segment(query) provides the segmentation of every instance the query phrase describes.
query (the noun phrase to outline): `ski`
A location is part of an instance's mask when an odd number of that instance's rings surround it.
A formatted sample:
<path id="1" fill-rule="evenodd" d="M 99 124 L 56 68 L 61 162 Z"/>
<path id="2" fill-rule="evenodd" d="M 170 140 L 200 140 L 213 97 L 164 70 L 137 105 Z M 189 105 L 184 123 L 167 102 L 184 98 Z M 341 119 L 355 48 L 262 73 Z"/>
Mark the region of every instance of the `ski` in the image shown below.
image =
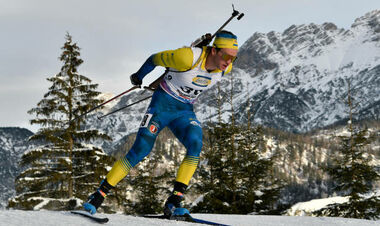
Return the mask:
<path id="1" fill-rule="evenodd" d="M 186 215 L 178 216 L 174 216 L 168 217 L 164 215 L 143 215 L 143 217 L 148 218 L 164 219 L 171 220 L 184 221 L 194 223 L 204 224 L 209 225 L 229 226 L 229 225 L 219 223 L 210 221 L 203 220 L 201 219 L 195 218 L 188 214 L 184 214 Z"/>
<path id="2" fill-rule="evenodd" d="M 95 222 L 103 224 L 104 223 L 106 223 L 110 220 L 106 217 L 98 217 L 94 216 L 89 213 L 85 211 L 80 211 L 81 210 L 77 211 L 69 211 L 73 214 L 79 215 L 87 218 Z"/>

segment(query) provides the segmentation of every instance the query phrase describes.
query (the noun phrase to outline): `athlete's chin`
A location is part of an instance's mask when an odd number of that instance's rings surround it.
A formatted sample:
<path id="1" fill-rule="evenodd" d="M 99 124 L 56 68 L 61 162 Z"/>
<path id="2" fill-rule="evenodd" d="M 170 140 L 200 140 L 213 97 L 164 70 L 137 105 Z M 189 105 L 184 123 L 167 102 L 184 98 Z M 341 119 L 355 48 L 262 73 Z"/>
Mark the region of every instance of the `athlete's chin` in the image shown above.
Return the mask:
<path id="1" fill-rule="evenodd" d="M 224 71 L 227 67 L 229 65 L 221 65 L 220 68 L 220 70 Z"/>

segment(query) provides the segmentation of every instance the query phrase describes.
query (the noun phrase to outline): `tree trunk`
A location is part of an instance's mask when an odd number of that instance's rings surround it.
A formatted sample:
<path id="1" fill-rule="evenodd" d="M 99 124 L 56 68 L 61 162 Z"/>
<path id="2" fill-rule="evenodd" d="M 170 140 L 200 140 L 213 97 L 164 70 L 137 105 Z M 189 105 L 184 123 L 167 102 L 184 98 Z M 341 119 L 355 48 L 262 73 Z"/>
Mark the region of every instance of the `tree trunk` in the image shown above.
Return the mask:
<path id="1" fill-rule="evenodd" d="M 68 183 L 69 181 L 68 188 L 68 194 L 69 198 L 72 198 L 73 196 L 73 139 L 71 135 L 70 134 L 69 143 L 69 168 L 68 166 L 69 174 L 69 178 Z"/>

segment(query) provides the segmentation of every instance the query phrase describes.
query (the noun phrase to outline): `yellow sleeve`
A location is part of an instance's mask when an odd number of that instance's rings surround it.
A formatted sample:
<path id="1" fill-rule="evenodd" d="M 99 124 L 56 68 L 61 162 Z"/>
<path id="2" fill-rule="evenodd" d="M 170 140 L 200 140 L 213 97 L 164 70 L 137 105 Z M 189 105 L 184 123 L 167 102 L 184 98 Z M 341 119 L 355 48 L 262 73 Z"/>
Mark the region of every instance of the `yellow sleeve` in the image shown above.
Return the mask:
<path id="1" fill-rule="evenodd" d="M 185 71 L 191 69 L 193 62 L 193 51 L 188 47 L 183 47 L 185 48 L 181 48 L 174 50 L 169 50 L 161 52 L 158 53 L 153 56 L 153 62 L 156 66 L 160 66 L 173 68 L 180 71 Z"/>

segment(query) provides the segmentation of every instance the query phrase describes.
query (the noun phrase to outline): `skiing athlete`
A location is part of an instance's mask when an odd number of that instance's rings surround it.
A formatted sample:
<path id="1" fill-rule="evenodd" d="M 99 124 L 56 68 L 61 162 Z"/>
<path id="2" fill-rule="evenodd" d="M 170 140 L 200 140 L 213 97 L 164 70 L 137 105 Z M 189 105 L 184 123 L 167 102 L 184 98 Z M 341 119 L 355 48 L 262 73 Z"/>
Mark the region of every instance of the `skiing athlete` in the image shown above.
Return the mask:
<path id="1" fill-rule="evenodd" d="M 168 217 L 185 214 L 187 210 L 182 208 L 181 201 L 191 179 L 197 167 L 202 146 L 202 131 L 201 124 L 197 119 L 193 109 L 193 103 L 202 92 L 215 84 L 232 69 L 232 63 L 236 58 L 238 51 L 237 37 L 229 31 L 222 30 L 216 34 L 215 39 L 212 46 L 194 47 L 185 47 L 174 50 L 168 50 L 151 55 L 136 73 L 130 75 L 131 83 L 138 86 L 142 84 L 142 79 L 158 65 L 167 68 L 166 73 L 154 93 L 149 106 L 143 118 L 134 143 L 132 147 L 126 155 L 115 163 L 95 192 L 89 196 L 88 200 L 83 206 L 89 213 L 94 214 L 112 188 L 113 188 L 128 174 L 130 170 L 146 157 L 151 151 L 157 136 L 164 127 L 168 127 L 186 148 L 187 152 L 178 170 L 173 191 L 166 201 L 164 208 L 164 215 Z"/>

